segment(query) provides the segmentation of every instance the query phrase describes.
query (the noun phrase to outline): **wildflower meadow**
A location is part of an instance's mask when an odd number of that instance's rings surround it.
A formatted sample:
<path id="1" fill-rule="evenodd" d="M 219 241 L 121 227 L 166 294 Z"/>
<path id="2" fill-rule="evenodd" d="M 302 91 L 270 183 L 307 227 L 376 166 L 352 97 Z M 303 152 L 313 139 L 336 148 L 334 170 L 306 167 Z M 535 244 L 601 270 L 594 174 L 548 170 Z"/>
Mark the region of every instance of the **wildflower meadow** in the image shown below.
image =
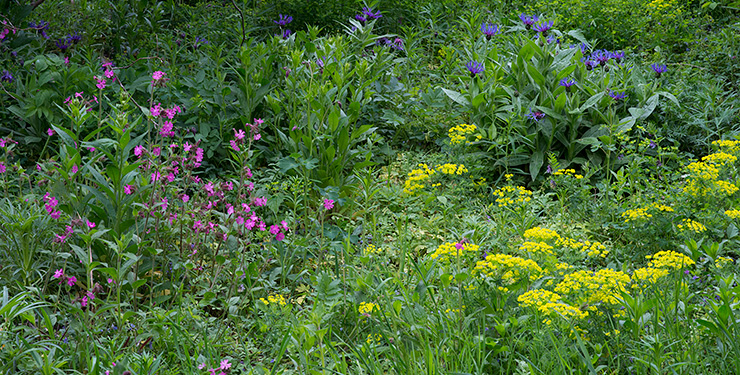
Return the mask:
<path id="1" fill-rule="evenodd" d="M 486 2 L 478 0 L 187 1 L 12 1 L 0 1 L 0 374 L 167 375 L 316 374 L 740 374 L 740 1 L 678 0 L 554 0 Z"/>

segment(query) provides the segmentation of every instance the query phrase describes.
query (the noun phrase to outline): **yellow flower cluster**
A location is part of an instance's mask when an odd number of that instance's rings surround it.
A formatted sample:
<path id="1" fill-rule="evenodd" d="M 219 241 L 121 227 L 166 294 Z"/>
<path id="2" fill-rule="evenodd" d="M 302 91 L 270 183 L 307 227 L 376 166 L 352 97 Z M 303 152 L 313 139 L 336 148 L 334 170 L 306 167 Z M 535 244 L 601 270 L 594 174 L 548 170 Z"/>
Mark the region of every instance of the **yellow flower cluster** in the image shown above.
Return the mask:
<path id="1" fill-rule="evenodd" d="M 552 243 L 552 241 L 559 239 L 560 235 L 556 231 L 545 228 L 539 227 L 534 227 L 529 229 L 524 232 L 524 238 L 532 241 L 543 242 L 548 242 Z"/>
<path id="2" fill-rule="evenodd" d="M 567 176 L 572 176 L 576 178 L 577 179 L 582 179 L 583 177 L 582 175 L 578 174 L 575 173 L 577 172 L 573 169 L 559 169 L 553 173 L 553 176 L 562 176 L 560 175 Z"/>
<path id="3" fill-rule="evenodd" d="M 273 295 L 269 295 L 267 299 L 263 298 L 260 298 L 260 301 L 264 303 L 265 305 L 276 304 L 281 306 L 285 306 L 286 305 L 286 301 L 283 295 L 277 294 Z"/>
<path id="4" fill-rule="evenodd" d="M 575 250 L 585 254 L 590 257 L 595 257 L 597 256 L 606 257 L 609 252 L 601 242 L 596 241 L 592 242 L 587 240 L 585 241 L 579 241 L 566 237 L 562 237 L 555 231 L 549 229 L 538 227 L 534 227 L 524 232 L 524 238 L 530 240 L 521 246 L 519 250 L 527 250 L 534 253 L 550 250 L 554 247 L 562 247 Z M 539 248 L 535 248 L 531 245 L 525 246 L 526 244 L 531 242 L 542 243 Z M 551 245 L 549 249 L 543 247 L 542 245 Z M 530 251 L 525 247 L 532 247 Z M 546 253 L 553 255 L 552 251 Z"/>
<path id="5" fill-rule="evenodd" d="M 737 157 L 733 155 L 726 153 L 722 152 L 718 152 L 706 156 L 702 158 L 702 161 L 706 163 L 724 166 L 729 164 L 733 164 L 737 161 Z"/>
<path id="6" fill-rule="evenodd" d="M 587 240 L 585 241 L 577 241 L 570 238 L 565 237 L 561 237 L 556 241 L 556 245 L 563 247 L 569 248 L 580 252 L 585 254 L 589 257 L 595 257 L 599 256 L 603 258 L 607 256 L 609 252 L 604 245 L 600 242 L 596 241 L 592 242 Z"/>
<path id="7" fill-rule="evenodd" d="M 377 334 L 373 335 L 372 334 L 368 334 L 366 341 L 369 345 L 380 344 L 383 337 L 381 334 Z"/>
<path id="8" fill-rule="evenodd" d="M 639 208 L 635 209 L 631 209 L 627 210 L 620 215 L 624 218 L 624 222 L 628 222 L 632 221 L 633 222 L 646 220 L 652 217 L 652 214 L 647 212 L 648 208 Z"/>
<path id="9" fill-rule="evenodd" d="M 378 305 L 374 303 L 370 302 L 361 302 L 359 306 L 358 310 L 360 314 L 370 314 L 374 311 L 372 310 L 378 309 Z"/>
<path id="10" fill-rule="evenodd" d="M 682 231 L 692 231 L 698 233 L 700 233 L 705 231 L 708 229 L 702 224 L 697 222 L 690 219 L 683 219 L 682 223 L 677 225 L 678 229 Z"/>
<path id="11" fill-rule="evenodd" d="M 573 318 L 578 319 L 583 319 L 588 316 L 588 312 L 579 309 L 560 301 L 560 295 L 543 289 L 535 289 L 527 292 L 519 296 L 518 300 L 522 306 L 534 308 L 543 314 L 552 317 L 557 316 L 561 316 L 567 319 Z M 544 322 L 549 325 L 551 322 L 549 319 Z"/>
<path id="12" fill-rule="evenodd" d="M 543 272 L 542 268 L 533 260 L 512 256 L 505 254 L 492 254 L 487 256 L 485 260 L 478 261 L 473 271 L 492 278 L 499 277 L 507 284 L 512 284 L 518 281 L 523 280 L 536 281 Z"/>
<path id="13" fill-rule="evenodd" d="M 441 262 L 448 262 L 452 261 L 458 257 L 463 255 L 464 250 L 466 252 L 476 253 L 479 249 L 479 245 L 468 243 L 453 243 L 450 242 L 441 244 L 431 255 L 431 258 L 437 260 Z"/>
<path id="14" fill-rule="evenodd" d="M 674 209 L 672 207 L 664 205 L 655 202 L 650 205 L 646 207 L 642 208 L 631 209 L 627 210 L 620 215 L 626 220 L 623 222 L 641 222 L 646 220 L 652 218 L 655 211 L 662 212 L 674 212 Z M 653 210 L 653 213 L 649 212 Z"/>
<path id="15" fill-rule="evenodd" d="M 733 264 L 734 262 L 733 258 L 719 256 L 715 261 L 715 264 L 716 268 L 721 269 L 728 265 Z"/>
<path id="16" fill-rule="evenodd" d="M 646 256 L 649 261 L 648 267 L 661 269 L 676 270 L 691 266 L 695 264 L 693 260 L 687 256 L 674 251 L 661 251 L 655 254 Z"/>
<path id="17" fill-rule="evenodd" d="M 453 127 L 448 130 L 448 134 L 453 145 L 467 144 L 468 145 L 473 143 L 468 140 L 468 136 L 473 134 L 477 129 L 476 125 L 470 124 L 460 124 L 460 125 Z M 478 141 L 482 139 L 482 135 L 478 135 L 474 138 Z"/>
<path id="18" fill-rule="evenodd" d="M 609 269 L 603 269 L 595 272 L 582 270 L 569 274 L 565 275 L 563 280 L 555 287 L 555 291 L 562 294 L 570 295 L 574 295 L 577 301 L 591 305 L 602 303 L 609 304 L 616 304 L 621 293 L 631 281 L 630 276 L 622 272 Z"/>
<path id="19" fill-rule="evenodd" d="M 426 164 L 422 163 L 418 165 L 419 169 L 414 169 L 409 173 L 407 178 L 405 182 L 404 192 L 410 195 L 414 195 L 418 190 L 422 190 L 425 186 L 424 181 L 429 179 L 436 171 L 430 169 Z"/>
<path id="20" fill-rule="evenodd" d="M 461 175 L 468 172 L 468 169 L 462 164 L 447 163 L 442 165 L 436 165 L 434 169 L 429 168 L 427 164 L 422 163 L 418 165 L 419 169 L 413 169 L 407 176 L 404 186 L 404 192 L 410 195 L 413 195 L 420 190 L 422 190 L 425 186 L 424 182 L 429 179 L 438 172 L 449 175 Z M 441 184 L 435 184 L 431 186 L 438 186 Z"/>
<path id="21" fill-rule="evenodd" d="M 735 155 L 740 154 L 740 141 L 736 140 L 718 140 L 712 142 L 712 145 L 716 146 L 720 151 L 729 153 Z"/>
<path id="22" fill-rule="evenodd" d="M 723 213 L 732 219 L 735 219 L 740 218 L 740 210 L 727 210 Z"/>
<path id="23" fill-rule="evenodd" d="M 553 247 L 544 242 L 539 242 L 525 241 L 519 248 L 519 250 L 534 257 L 545 256 L 554 256 Z"/>
<path id="24" fill-rule="evenodd" d="M 713 165 L 702 162 L 693 162 L 686 167 L 693 178 L 703 180 L 716 180 L 719 176 L 719 169 Z"/>
<path id="25" fill-rule="evenodd" d="M 498 207 L 503 207 L 518 206 L 531 201 L 532 191 L 520 186 L 512 186 L 508 185 L 500 188 L 493 192 L 493 194 L 496 199 Z"/>
<path id="26" fill-rule="evenodd" d="M 737 186 L 727 181 L 718 179 L 720 170 L 718 167 L 724 167 L 726 162 L 735 156 L 724 153 L 716 153 L 703 158 L 711 162 L 695 162 L 688 165 L 687 168 L 691 177 L 683 189 L 684 192 L 694 197 L 719 197 L 730 196 L 739 190 Z"/>
<path id="27" fill-rule="evenodd" d="M 369 244 L 365 247 L 364 252 L 365 254 L 370 255 L 374 255 L 379 254 L 383 251 L 382 250 L 381 248 L 377 248 L 374 244 Z"/>
<path id="28" fill-rule="evenodd" d="M 635 269 L 632 274 L 632 279 L 633 283 L 632 287 L 636 289 L 643 288 L 647 286 L 656 284 L 659 279 L 663 277 L 668 275 L 670 271 L 665 268 L 646 267 L 644 268 Z"/>

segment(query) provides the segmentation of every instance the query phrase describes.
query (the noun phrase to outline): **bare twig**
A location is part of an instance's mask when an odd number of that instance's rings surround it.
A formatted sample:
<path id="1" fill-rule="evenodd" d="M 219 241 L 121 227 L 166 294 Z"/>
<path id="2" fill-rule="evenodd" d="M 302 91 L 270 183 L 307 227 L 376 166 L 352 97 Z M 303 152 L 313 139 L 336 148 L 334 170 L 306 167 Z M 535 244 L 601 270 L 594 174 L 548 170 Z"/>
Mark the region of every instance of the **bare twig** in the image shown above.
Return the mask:
<path id="1" fill-rule="evenodd" d="M 240 44 L 240 48 L 243 47 L 245 40 L 245 22 L 244 15 L 242 9 L 238 7 L 234 0 L 231 0 L 231 2 L 238 12 L 239 12 L 241 20 L 242 36 L 241 42 Z"/>

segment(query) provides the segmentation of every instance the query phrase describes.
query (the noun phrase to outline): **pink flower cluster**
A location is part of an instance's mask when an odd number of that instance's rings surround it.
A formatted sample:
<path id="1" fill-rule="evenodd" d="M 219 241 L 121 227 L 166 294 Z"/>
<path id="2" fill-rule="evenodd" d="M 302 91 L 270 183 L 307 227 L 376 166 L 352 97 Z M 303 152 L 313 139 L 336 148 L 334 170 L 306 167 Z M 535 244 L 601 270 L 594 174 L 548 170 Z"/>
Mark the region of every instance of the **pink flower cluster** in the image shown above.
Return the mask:
<path id="1" fill-rule="evenodd" d="M 49 214 L 52 219 L 59 219 L 61 216 L 61 212 L 55 209 L 58 204 L 58 200 L 54 197 L 50 196 L 48 192 L 44 195 L 43 200 L 45 202 L 44 208 Z"/>
<path id="2" fill-rule="evenodd" d="M 334 206 L 335 201 L 330 199 L 324 199 L 323 207 L 324 205 L 324 207 L 327 211 L 332 209 Z"/>
<path id="3" fill-rule="evenodd" d="M 60 269 L 56 270 L 53 276 L 53 278 L 57 279 L 61 279 L 59 283 L 60 285 L 64 282 L 66 282 L 68 286 L 72 286 L 77 282 L 77 278 L 73 276 L 65 276 L 64 269 L 60 268 Z"/>
<path id="4" fill-rule="evenodd" d="M 152 86 L 164 86 L 166 82 L 168 79 L 165 78 L 166 73 L 165 73 L 161 71 L 154 71 L 152 75 L 152 80 L 151 82 Z"/>
<path id="5" fill-rule="evenodd" d="M 232 366 L 228 359 L 223 359 L 220 363 L 219 367 L 207 369 L 207 370 L 210 374 L 208 375 L 226 375 L 225 371 L 229 370 Z M 203 363 L 198 366 L 198 369 L 202 370 L 206 368 L 207 367 L 205 363 Z"/>

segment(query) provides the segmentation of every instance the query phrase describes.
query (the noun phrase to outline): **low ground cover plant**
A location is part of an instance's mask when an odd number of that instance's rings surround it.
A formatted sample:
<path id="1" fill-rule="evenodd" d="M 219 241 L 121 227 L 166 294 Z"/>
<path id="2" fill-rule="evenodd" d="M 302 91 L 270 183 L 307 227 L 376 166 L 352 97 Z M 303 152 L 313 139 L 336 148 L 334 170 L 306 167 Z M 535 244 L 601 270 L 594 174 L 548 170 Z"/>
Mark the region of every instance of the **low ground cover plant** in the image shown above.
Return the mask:
<path id="1" fill-rule="evenodd" d="M 555 374 L 740 374 L 740 289 L 739 285 L 740 152 L 732 64 L 708 65 L 710 49 L 688 64 L 686 51 L 673 51 L 702 33 L 732 51 L 733 4 L 640 3 L 631 19 L 617 3 L 594 8 L 572 3 L 478 3 L 339 2 L 311 26 L 304 5 L 293 2 L 158 3 L 89 1 L 60 4 L 74 15 L 55 19 L 49 3 L 2 5 L 0 19 L 0 304 L 0 373 L 87 374 Z M 583 17 L 624 22 L 604 29 L 573 24 Z M 688 17 L 699 17 L 717 30 L 690 28 Z M 693 69 L 722 73 L 708 80 Z"/>

